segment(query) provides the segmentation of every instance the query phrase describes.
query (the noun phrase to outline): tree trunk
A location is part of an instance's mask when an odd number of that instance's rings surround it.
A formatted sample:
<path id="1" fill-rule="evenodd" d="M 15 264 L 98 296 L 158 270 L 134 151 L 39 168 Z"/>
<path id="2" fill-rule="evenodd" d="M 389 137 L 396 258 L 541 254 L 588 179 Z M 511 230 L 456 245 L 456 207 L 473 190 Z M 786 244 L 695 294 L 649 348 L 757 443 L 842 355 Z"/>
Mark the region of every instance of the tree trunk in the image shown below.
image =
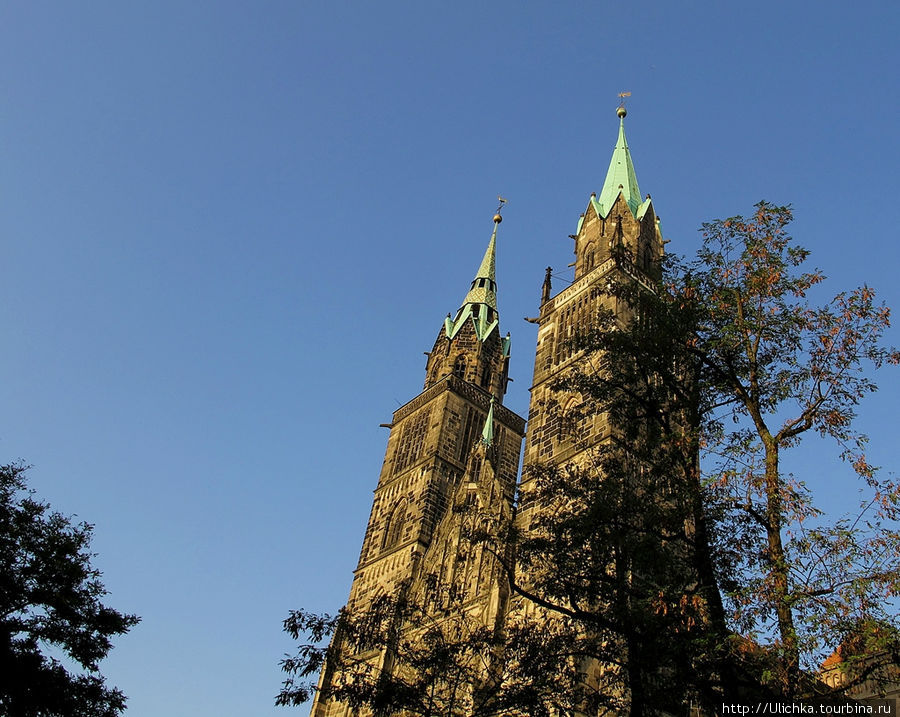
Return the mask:
<path id="1" fill-rule="evenodd" d="M 694 525 L 694 539 L 691 547 L 694 566 L 700 587 L 699 592 L 706 606 L 709 616 L 709 630 L 721 652 L 712 658 L 720 675 L 710 675 L 711 679 L 719 678 L 722 691 L 721 698 L 728 702 L 737 702 L 739 698 L 737 694 L 738 679 L 735 673 L 735 664 L 730 651 L 727 647 L 730 632 L 722 599 L 716 580 L 710 548 L 710 538 L 701 490 L 699 464 L 697 459 L 695 463 L 696 469 L 692 478 L 692 518 Z M 716 706 L 717 696 L 709 693 L 706 689 L 700 697 L 707 709 Z"/>
<path id="2" fill-rule="evenodd" d="M 778 445 L 771 436 L 764 436 L 765 456 L 765 480 L 767 503 L 767 519 L 768 559 L 771 572 L 775 611 L 783 649 L 781 687 L 783 694 L 788 697 L 794 694 L 799 683 L 800 674 L 799 663 L 799 649 L 789 597 L 789 581 L 788 568 L 783 545 L 781 531 L 783 520 L 783 503 L 779 470 L 779 458 Z"/>

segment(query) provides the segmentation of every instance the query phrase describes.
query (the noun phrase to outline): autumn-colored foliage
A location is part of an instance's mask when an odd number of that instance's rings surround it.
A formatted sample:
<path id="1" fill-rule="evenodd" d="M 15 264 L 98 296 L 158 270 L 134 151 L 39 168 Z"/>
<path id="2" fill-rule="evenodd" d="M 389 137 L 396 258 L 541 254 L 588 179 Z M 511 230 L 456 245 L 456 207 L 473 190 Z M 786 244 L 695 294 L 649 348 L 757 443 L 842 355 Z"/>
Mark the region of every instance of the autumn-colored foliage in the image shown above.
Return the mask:
<path id="1" fill-rule="evenodd" d="M 613 251 L 617 269 L 606 286 L 610 305 L 573 339 L 572 350 L 582 357 L 555 384 L 575 444 L 584 419 L 602 415 L 607 428 L 603 442 L 585 441 L 577 465 L 532 465 L 518 507 L 520 520 L 464 536 L 492 553 L 505 568 L 513 607 L 503 629 L 483 630 L 465 616 L 465 594 L 455 594 L 441 621 L 430 607 L 398 594 L 366 611 L 329 620 L 298 611 L 284 625 L 293 637 L 324 638 L 329 630 L 346 631 L 328 651 L 311 643 L 282 664 L 290 676 L 278 701 L 286 705 L 305 700 L 314 688 L 292 678 L 314 676 L 324 660 L 348 676 L 331 696 L 353 705 L 423 714 L 546 714 L 610 710 L 620 714 L 678 713 L 689 702 L 710 712 L 720 700 L 804 696 L 852 690 L 859 680 L 898 674 L 864 653 L 877 644 L 881 654 L 896 655 L 898 626 L 893 607 L 900 591 L 900 486 L 867 461 L 866 438 L 855 426 L 857 407 L 876 387 L 872 371 L 900 361 L 900 353 L 882 343 L 891 315 L 866 285 L 817 304 L 808 298 L 823 291 L 823 272 L 803 269 L 810 252 L 795 245 L 788 232 L 792 209 L 760 202 L 752 215 L 703 224 L 703 245 L 694 261 L 665 257 L 659 284 L 652 288 L 622 246 Z M 842 515 L 825 515 L 816 503 L 816 476 L 783 470 L 783 457 L 805 439 L 832 444 L 843 493 L 862 497 Z M 839 647 L 861 667 L 827 683 L 818 678 L 821 663 Z M 372 661 L 357 657 L 365 648 L 392 655 L 398 669 L 372 670 Z M 860 627 L 878 625 L 876 639 Z"/>
<path id="2" fill-rule="evenodd" d="M 869 286 L 838 294 L 830 301 L 816 306 L 807 300 L 808 291 L 826 279 L 821 272 L 800 270 L 809 252 L 795 245 L 787 231 L 792 209 L 760 202 L 751 218 L 736 217 L 703 225 L 704 244 L 697 261 L 684 266 L 670 283 L 674 300 L 690 304 L 698 322 L 690 350 L 701 365 L 706 405 L 711 407 L 704 425 L 704 465 L 709 487 L 708 503 L 719 507 L 719 536 L 717 548 L 726 568 L 722 585 L 735 628 L 770 648 L 776 662 L 771 677 L 785 696 L 797 692 L 802 670 L 813 670 L 855 623 L 875 619 L 891 620 L 890 600 L 900 588 L 900 535 L 896 532 L 900 494 L 896 482 L 881 475 L 865 458 L 866 437 L 855 428 L 856 409 L 863 397 L 877 389 L 871 372 L 885 364 L 898 364 L 900 353 L 881 342 L 891 316 Z M 785 473 L 780 458 L 810 433 L 833 441 L 838 455 L 864 487 L 862 503 L 844 516 L 825 516 L 817 509 L 811 476 Z M 842 490 L 849 495 L 857 492 L 849 481 Z"/>

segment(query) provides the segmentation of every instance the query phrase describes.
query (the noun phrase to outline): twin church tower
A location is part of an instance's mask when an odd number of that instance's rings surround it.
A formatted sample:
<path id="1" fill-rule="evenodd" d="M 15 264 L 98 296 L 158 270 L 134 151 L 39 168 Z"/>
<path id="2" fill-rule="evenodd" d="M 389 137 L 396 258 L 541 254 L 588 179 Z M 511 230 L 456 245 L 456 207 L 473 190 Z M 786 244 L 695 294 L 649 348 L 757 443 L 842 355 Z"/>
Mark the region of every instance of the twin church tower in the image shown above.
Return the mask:
<path id="1" fill-rule="evenodd" d="M 508 382 L 510 335 L 501 333 L 498 310 L 495 253 L 501 216 L 495 215 L 493 232 L 475 277 L 458 311 L 446 318 L 428 355 L 423 392 L 393 413 L 387 448 L 348 601 L 349 610 L 363 609 L 380 595 L 391 594 L 402 585 L 415 593 L 429 580 L 457 586 L 472 598 L 466 608 L 487 626 L 498 625 L 511 609 L 509 579 L 493 554 L 479 548 L 460 553 L 465 512 L 453 508 L 462 504 L 477 505 L 479 515 L 493 515 L 499 520 L 528 520 L 528 513 L 539 508 L 516 509 L 515 499 L 521 444 L 525 438 L 523 485 L 527 488 L 528 466 L 576 463 L 605 438 L 606 422 L 602 415 L 583 418 L 574 426 L 565 420 L 568 403 L 576 403 L 550 387 L 580 360 L 568 342 L 580 328 L 586 328 L 598 310 L 613 301 L 604 289 L 622 266 L 614 257 L 617 247 L 628 250 L 630 275 L 654 280 L 663 250 L 663 239 L 650 197 L 641 197 L 624 128 L 625 108 L 620 106 L 618 137 L 600 195 L 592 194 L 574 233 L 575 281 L 553 297 L 549 269 L 542 289 L 534 372 L 526 434 L 526 420 L 502 405 Z M 323 700 L 313 703 L 313 717 L 343 717 L 354 713 L 342 704 Z M 321 679 L 324 684 L 338 677 L 326 667 Z"/>

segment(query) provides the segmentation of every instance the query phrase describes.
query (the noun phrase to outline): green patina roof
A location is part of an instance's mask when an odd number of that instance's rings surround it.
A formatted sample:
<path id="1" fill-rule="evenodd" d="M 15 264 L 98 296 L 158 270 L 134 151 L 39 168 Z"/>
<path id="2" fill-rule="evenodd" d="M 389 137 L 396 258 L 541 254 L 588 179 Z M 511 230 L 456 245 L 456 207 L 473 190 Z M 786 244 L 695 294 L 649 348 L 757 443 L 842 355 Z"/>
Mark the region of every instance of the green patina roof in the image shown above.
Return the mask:
<path id="1" fill-rule="evenodd" d="M 476 303 L 483 303 L 496 310 L 497 306 L 496 297 L 496 286 L 495 263 L 497 223 L 495 224 L 493 232 L 484 256 L 468 293 L 464 300 L 463 304 Z"/>
<path id="2" fill-rule="evenodd" d="M 624 117 L 621 117 L 617 142 L 610 163 L 604 185 L 599 197 L 594 200 L 599 206 L 598 213 L 606 217 L 621 190 L 632 214 L 636 215 L 642 201 L 630 152 L 625 135 L 624 126 Z"/>
<path id="3" fill-rule="evenodd" d="M 486 446 L 492 446 L 494 435 L 494 399 L 492 396 L 490 403 L 488 412 L 482 434 L 482 443 Z"/>
<path id="4" fill-rule="evenodd" d="M 607 217 L 620 192 L 621 192 L 633 216 L 639 219 L 643 217 L 650 205 L 650 198 L 642 199 L 637 181 L 632 159 L 625 135 L 624 126 L 624 117 L 620 117 L 620 124 L 617 142 L 612 155 L 604 184 L 599 196 L 591 195 L 591 206 L 600 218 Z M 579 220 L 576 233 L 580 232 L 583 221 L 583 217 Z"/>
<path id="5" fill-rule="evenodd" d="M 474 322 L 478 339 L 483 340 L 499 325 L 496 294 L 497 288 L 495 272 L 496 239 L 498 222 L 494 222 L 494 228 L 487 249 L 471 286 L 455 319 L 447 318 L 445 322 L 446 335 L 452 339 L 459 331 L 470 316 Z"/>

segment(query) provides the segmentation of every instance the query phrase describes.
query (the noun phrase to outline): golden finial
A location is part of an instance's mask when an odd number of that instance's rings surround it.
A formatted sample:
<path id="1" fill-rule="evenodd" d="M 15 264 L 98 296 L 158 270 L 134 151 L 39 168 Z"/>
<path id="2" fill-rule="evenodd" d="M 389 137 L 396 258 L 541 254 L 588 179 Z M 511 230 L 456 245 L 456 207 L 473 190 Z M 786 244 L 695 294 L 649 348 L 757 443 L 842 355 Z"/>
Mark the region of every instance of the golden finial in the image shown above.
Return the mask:
<path id="1" fill-rule="evenodd" d="M 494 223 L 499 224 L 502 220 L 501 212 L 504 206 L 507 202 L 507 200 L 501 196 L 498 195 L 499 204 L 495 214 L 493 218 Z"/>
<path id="2" fill-rule="evenodd" d="M 619 118 L 623 118 L 627 115 L 627 111 L 625 105 L 625 98 L 630 97 L 632 93 L 630 92 L 620 92 L 618 95 L 620 102 L 619 106 L 617 109 L 617 115 Z"/>

